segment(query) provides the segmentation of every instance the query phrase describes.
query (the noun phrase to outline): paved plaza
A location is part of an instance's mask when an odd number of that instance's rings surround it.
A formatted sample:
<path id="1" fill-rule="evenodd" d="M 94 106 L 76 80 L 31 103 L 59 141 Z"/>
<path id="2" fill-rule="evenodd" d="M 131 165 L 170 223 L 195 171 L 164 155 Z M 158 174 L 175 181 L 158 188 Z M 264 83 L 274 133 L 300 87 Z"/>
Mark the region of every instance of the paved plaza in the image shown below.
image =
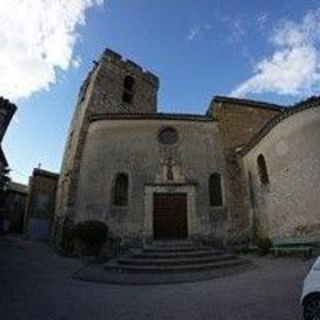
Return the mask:
<path id="1" fill-rule="evenodd" d="M 76 271 L 83 267 L 83 262 L 78 259 L 60 257 L 46 244 L 11 236 L 0 236 L 0 320 L 69 320 L 158 319 L 179 319 L 188 320 L 221 319 L 288 320 L 301 319 L 301 309 L 299 301 L 303 279 L 313 261 L 300 258 L 273 258 L 251 257 L 257 267 L 239 274 L 207 281 L 180 284 L 139 286 L 115 285 L 75 280 L 71 277 Z"/>

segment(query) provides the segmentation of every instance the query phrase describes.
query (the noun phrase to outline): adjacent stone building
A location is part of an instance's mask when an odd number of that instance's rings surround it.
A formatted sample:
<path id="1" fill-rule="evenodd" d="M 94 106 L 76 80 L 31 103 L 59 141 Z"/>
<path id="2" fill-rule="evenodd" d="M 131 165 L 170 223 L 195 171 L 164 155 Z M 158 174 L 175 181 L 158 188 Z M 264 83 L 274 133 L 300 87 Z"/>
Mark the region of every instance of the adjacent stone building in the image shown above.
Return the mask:
<path id="1" fill-rule="evenodd" d="M 8 100 L 0 96 L 0 231 L 7 231 L 10 227 L 10 218 L 8 218 L 8 211 L 6 205 L 6 195 L 5 190 L 7 185 L 9 181 L 9 164 L 6 157 L 2 147 L 2 141 L 13 116 L 16 111 L 17 107 L 12 103 Z"/>
<path id="2" fill-rule="evenodd" d="M 54 236 L 59 240 L 64 223 L 75 223 L 86 220 L 100 220 L 107 224 L 111 232 L 125 243 L 133 243 L 152 240 L 193 239 L 223 243 L 237 243 L 245 239 L 253 240 L 259 236 L 277 236 L 294 233 L 296 228 L 311 225 L 318 219 L 316 189 L 298 204 L 303 210 L 292 204 L 284 209 L 290 198 L 291 185 L 300 177 L 301 185 L 292 187 L 294 196 L 300 192 L 308 193 L 308 180 L 311 175 L 313 187 L 320 178 L 315 172 L 320 166 L 317 161 L 317 137 L 312 135 L 313 130 L 320 134 L 315 118 L 318 113 L 319 99 L 313 99 L 290 109 L 277 105 L 254 101 L 224 97 L 214 97 L 205 115 L 157 113 L 157 93 L 159 86 L 159 79 L 130 60 L 124 60 L 119 54 L 107 49 L 87 77 L 80 91 L 79 98 L 69 132 L 57 189 Z M 285 147 L 281 147 L 281 143 L 290 149 L 281 158 L 276 157 L 273 149 L 285 152 Z M 289 217 L 304 216 L 295 224 L 287 224 Z M 289 167 L 286 180 L 281 183 L 280 174 Z M 314 170 L 303 177 L 305 170 L 310 169 L 310 160 Z M 268 177 L 262 178 L 262 170 L 268 171 Z M 294 165 L 294 156 L 302 160 Z M 289 148 L 289 144 L 296 145 L 297 150 Z M 283 162 L 285 158 L 288 164 L 282 168 Z M 274 222 L 278 214 L 280 220 Z M 264 160 L 264 169 L 260 168 Z"/>
<path id="3" fill-rule="evenodd" d="M 2 146 L 2 141 L 13 116 L 17 109 L 16 105 L 12 103 L 8 100 L 0 96 L 0 188 L 4 186 L 4 185 L 7 181 L 6 177 L 8 173 L 8 168 L 9 164 L 3 151 Z"/>
<path id="4" fill-rule="evenodd" d="M 50 239 L 53 220 L 54 220 L 55 200 L 56 195 L 57 183 L 59 176 L 60 175 L 38 168 L 33 170 L 33 174 L 29 180 L 29 192 L 27 200 L 25 220 L 25 233 L 32 238 L 39 239 Z"/>
<path id="5" fill-rule="evenodd" d="M 1 230 L 3 231 L 17 233 L 22 233 L 23 231 L 24 218 L 28 193 L 28 188 L 26 185 L 10 181 L 7 185 L 2 195 L 0 212 L 2 219 L 2 226 Z"/>

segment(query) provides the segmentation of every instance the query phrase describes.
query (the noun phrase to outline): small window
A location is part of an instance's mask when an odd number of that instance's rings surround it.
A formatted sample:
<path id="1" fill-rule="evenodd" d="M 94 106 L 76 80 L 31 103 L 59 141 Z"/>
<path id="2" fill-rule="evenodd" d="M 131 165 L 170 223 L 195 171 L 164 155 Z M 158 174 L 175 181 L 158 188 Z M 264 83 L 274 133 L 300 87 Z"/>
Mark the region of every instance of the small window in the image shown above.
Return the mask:
<path id="1" fill-rule="evenodd" d="M 124 89 L 122 97 L 122 101 L 125 103 L 132 104 L 134 95 L 134 89 L 135 81 L 133 77 L 131 76 L 125 76 L 123 87 Z"/>
<path id="2" fill-rule="evenodd" d="M 221 207 L 223 203 L 222 190 L 221 182 L 221 178 L 220 174 L 216 173 L 214 173 L 210 176 L 209 181 L 209 192 L 210 206 L 215 207 Z"/>
<path id="3" fill-rule="evenodd" d="M 257 157 L 258 171 L 261 183 L 265 185 L 268 184 L 269 184 L 269 179 L 267 167 L 264 155 L 262 154 L 261 154 Z"/>
<path id="4" fill-rule="evenodd" d="M 113 204 L 116 206 L 127 206 L 128 204 L 128 185 L 129 187 L 128 175 L 124 173 L 121 173 L 117 175 L 115 182 L 113 196 Z"/>
<path id="5" fill-rule="evenodd" d="M 124 89 L 129 91 L 133 91 L 134 87 L 134 82 L 135 84 L 134 78 L 131 76 L 126 76 L 124 82 Z"/>

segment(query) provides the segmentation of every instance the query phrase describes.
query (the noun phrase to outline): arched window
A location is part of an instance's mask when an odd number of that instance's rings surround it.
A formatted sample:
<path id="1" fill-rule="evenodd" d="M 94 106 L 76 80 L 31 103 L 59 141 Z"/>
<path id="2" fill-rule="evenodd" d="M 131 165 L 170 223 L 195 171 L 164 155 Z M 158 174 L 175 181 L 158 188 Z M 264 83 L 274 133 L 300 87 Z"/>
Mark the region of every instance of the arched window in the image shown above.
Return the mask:
<path id="1" fill-rule="evenodd" d="M 210 206 L 215 207 L 217 207 L 222 206 L 223 202 L 222 190 L 221 181 L 221 177 L 219 173 L 214 173 L 210 175 L 209 180 L 209 194 Z"/>
<path id="2" fill-rule="evenodd" d="M 265 157 L 264 158 L 263 154 L 259 154 L 258 158 L 257 156 L 258 171 L 261 183 L 265 185 L 268 184 L 269 184 L 269 179 L 268 172 L 266 164 Z"/>
<path id="3" fill-rule="evenodd" d="M 128 204 L 128 190 L 129 184 L 128 175 L 124 173 L 119 173 L 116 178 L 113 193 L 113 204 L 116 206 L 127 206 Z"/>
<path id="4" fill-rule="evenodd" d="M 124 80 L 123 88 L 124 88 L 122 100 L 126 103 L 132 103 L 134 94 L 134 89 L 135 81 L 133 77 L 131 76 L 126 76 Z"/>

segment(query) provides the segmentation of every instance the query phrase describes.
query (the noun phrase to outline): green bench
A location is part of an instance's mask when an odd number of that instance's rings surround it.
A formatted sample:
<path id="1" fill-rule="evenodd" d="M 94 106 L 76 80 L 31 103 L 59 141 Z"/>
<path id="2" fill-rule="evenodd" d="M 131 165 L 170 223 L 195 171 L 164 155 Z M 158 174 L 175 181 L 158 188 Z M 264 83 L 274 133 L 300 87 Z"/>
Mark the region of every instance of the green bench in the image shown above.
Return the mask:
<path id="1" fill-rule="evenodd" d="M 308 258 L 312 256 L 313 248 L 313 240 L 309 239 L 297 238 L 282 238 L 284 239 L 280 239 L 273 241 L 273 245 L 271 249 L 271 252 L 275 257 L 287 254 L 293 253 L 302 254 L 307 258 Z"/>

